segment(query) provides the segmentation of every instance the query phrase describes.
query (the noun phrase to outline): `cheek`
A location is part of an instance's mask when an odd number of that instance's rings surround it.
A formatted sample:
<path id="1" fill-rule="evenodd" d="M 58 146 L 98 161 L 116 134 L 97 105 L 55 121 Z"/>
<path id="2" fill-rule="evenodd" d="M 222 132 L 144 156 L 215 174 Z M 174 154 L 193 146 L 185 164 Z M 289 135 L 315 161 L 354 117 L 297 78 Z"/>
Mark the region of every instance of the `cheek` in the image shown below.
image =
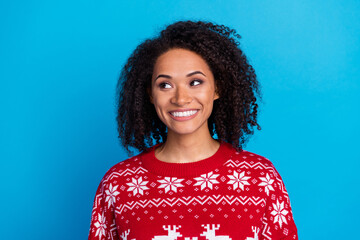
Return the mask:
<path id="1" fill-rule="evenodd" d="M 205 110 L 207 115 L 209 116 L 207 116 L 208 118 L 211 114 L 213 110 L 214 98 L 214 97 L 213 93 L 209 94 L 208 92 L 206 95 L 204 95 L 201 101 L 202 101 L 202 104 Z"/>
<path id="2" fill-rule="evenodd" d="M 203 105 L 207 105 L 208 106 L 213 105 L 214 100 L 215 96 L 215 92 L 210 90 L 206 90 L 208 91 L 203 91 L 198 93 L 197 95 L 200 102 L 202 102 Z"/>
<path id="3" fill-rule="evenodd" d="M 157 113 L 158 117 L 161 119 L 164 117 L 162 116 L 166 114 L 166 109 L 167 109 L 166 105 L 166 101 L 163 100 L 165 99 L 154 98 L 153 100 L 153 104 Z"/>

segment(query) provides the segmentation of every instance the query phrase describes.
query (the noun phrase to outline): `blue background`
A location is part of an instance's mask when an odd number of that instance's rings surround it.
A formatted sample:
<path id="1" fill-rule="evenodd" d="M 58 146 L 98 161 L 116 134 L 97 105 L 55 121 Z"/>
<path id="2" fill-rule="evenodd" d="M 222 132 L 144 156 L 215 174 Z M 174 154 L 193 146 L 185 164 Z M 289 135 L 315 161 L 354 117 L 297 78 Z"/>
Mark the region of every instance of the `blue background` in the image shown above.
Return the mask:
<path id="1" fill-rule="evenodd" d="M 0 239 L 87 239 L 92 207 L 96 189 L 104 173 L 114 164 L 127 158 L 118 141 L 115 118 L 115 86 L 123 63 L 138 44 L 175 20 L 209 20 L 235 28 L 242 36 L 242 47 L 253 65 L 262 84 L 264 102 L 261 106 L 260 123 L 263 129 L 252 137 L 246 149 L 267 157 L 274 163 L 283 178 L 289 193 L 300 239 L 327 239 L 356 238 L 359 224 L 359 137 L 360 110 L 359 106 L 360 20 L 360 1 L 288 1 L 284 0 L 258 1 L 183 0 L 173 1 L 133 1 L 109 0 L 101 1 L 14 1 L 0 2 L 0 115 L 0 154 L 1 208 Z"/>

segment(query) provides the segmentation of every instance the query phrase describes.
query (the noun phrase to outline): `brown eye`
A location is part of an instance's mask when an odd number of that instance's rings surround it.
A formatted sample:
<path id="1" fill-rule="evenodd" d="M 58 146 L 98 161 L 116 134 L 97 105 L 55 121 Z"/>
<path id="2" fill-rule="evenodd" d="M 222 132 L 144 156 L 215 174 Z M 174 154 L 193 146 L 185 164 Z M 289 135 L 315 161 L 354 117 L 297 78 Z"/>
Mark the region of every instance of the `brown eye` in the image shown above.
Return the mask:
<path id="1" fill-rule="evenodd" d="M 172 87 L 171 86 L 169 83 L 163 82 L 164 83 L 160 83 L 159 86 L 161 88 L 167 89 Z"/>
<path id="2" fill-rule="evenodd" d="M 196 79 L 196 80 L 191 81 L 190 85 L 192 86 L 196 86 L 201 84 L 204 82 L 201 80 Z"/>

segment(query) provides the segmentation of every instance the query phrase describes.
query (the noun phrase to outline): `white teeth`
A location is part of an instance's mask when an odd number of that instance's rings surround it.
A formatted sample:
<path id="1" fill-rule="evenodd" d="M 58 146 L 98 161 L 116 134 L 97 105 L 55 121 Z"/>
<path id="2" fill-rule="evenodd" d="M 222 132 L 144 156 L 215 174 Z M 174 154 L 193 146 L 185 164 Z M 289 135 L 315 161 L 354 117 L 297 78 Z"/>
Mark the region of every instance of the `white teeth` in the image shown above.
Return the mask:
<path id="1" fill-rule="evenodd" d="M 176 117 L 187 117 L 193 115 L 198 111 L 196 110 L 190 110 L 192 111 L 178 112 L 172 112 L 171 114 Z"/>

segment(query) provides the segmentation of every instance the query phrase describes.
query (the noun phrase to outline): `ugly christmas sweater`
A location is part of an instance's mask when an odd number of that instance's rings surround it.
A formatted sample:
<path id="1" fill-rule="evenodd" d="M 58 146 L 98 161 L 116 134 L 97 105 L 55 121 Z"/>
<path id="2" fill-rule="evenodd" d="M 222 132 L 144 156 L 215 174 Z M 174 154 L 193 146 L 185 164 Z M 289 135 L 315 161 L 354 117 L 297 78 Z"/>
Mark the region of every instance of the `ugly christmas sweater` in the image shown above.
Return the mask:
<path id="1" fill-rule="evenodd" d="M 104 176 L 97 190 L 94 202 L 89 236 L 89 240 L 109 239 L 116 240 L 124 239 L 133 240 L 231 240 L 288 239 L 297 239 L 297 229 L 294 222 L 289 199 L 283 181 L 271 162 L 265 158 L 247 151 L 237 152 L 230 144 L 222 142 L 218 150 L 213 156 L 196 162 L 186 163 L 169 163 L 158 160 L 155 156 L 154 150 L 158 145 L 151 148 L 147 151 L 119 163 L 112 167 Z"/>

